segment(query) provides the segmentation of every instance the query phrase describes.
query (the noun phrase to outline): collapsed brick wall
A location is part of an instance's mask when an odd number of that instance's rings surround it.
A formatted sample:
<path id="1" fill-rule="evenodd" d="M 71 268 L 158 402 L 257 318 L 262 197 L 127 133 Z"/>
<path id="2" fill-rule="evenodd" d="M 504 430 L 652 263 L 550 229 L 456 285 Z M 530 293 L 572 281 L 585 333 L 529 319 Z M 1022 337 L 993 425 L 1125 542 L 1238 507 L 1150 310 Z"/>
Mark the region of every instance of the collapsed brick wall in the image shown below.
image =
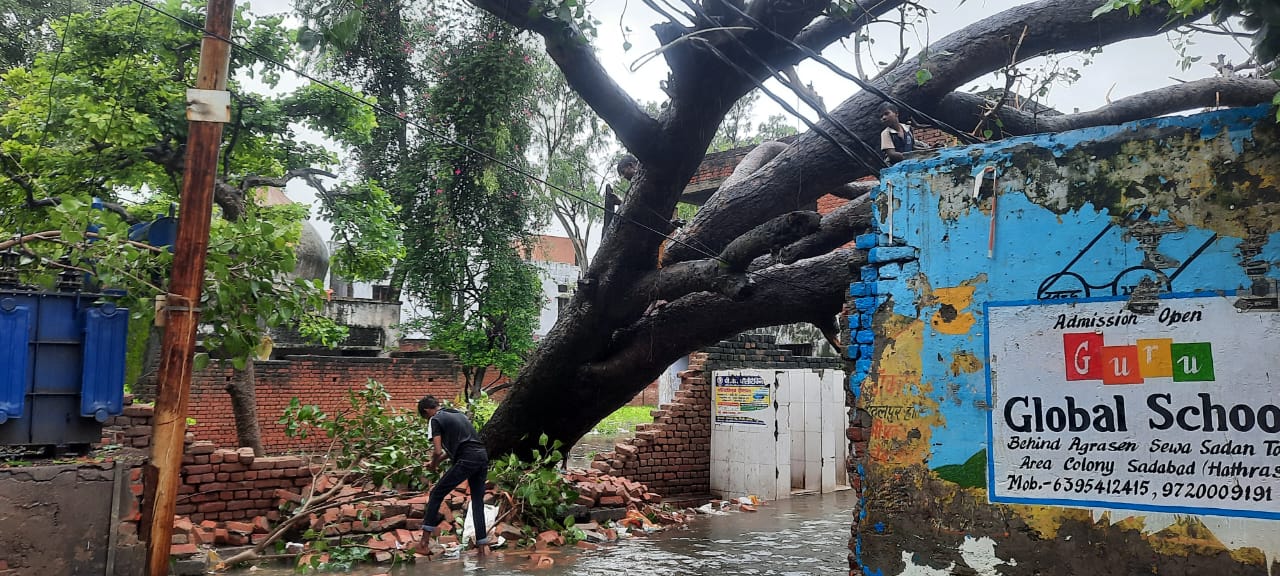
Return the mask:
<path id="1" fill-rule="evenodd" d="M 267 515 L 272 521 L 276 519 L 277 490 L 298 491 L 309 484 L 318 467 L 297 456 L 255 457 L 250 448 L 219 448 L 215 443 L 206 440 L 196 441 L 194 433 L 188 432 L 184 447 L 175 514 L 187 516 L 194 522 L 209 520 L 235 520 Z M 154 406 L 134 403 L 132 397 L 127 397 L 124 414 L 108 420 L 104 426 L 102 443 L 145 449 L 150 444 Z M 134 501 L 123 518 L 127 522 L 138 522 L 143 490 L 140 466 L 130 470 L 130 488 Z M 122 528 L 132 533 L 136 526 Z"/>
<path id="2" fill-rule="evenodd" d="M 710 496 L 710 423 L 711 405 L 710 390 L 702 377 L 706 353 L 690 354 L 689 369 L 680 373 L 681 385 L 673 401 L 652 412 L 654 423 L 638 425 L 635 437 L 616 444 L 614 451 L 596 455 L 591 467 L 608 475 L 624 477 L 644 484 L 668 501 Z"/>
<path id="3" fill-rule="evenodd" d="M 713 371 L 749 368 L 806 369 L 842 369 L 845 363 L 839 358 L 796 356 L 789 350 L 778 348 L 774 335 L 758 334 L 742 334 L 689 356 L 689 369 L 680 373 L 681 384 L 674 401 L 653 410 L 654 422 L 638 427 L 635 437 L 618 443 L 613 451 L 596 455 L 591 467 L 607 474 L 625 477 L 648 485 L 650 489 L 668 499 L 702 498 L 710 495 L 710 452 L 712 407 L 711 390 L 708 380 Z"/>
<path id="4" fill-rule="evenodd" d="M 379 381 L 391 396 L 393 405 L 411 410 L 422 395 L 429 394 L 446 399 L 454 398 L 461 390 L 457 362 L 450 354 L 418 352 L 411 355 L 386 358 L 367 358 L 316 356 L 295 356 L 285 360 L 255 362 L 255 387 L 262 447 L 269 453 L 301 451 L 322 451 L 328 446 L 324 436 L 312 436 L 306 439 L 291 439 L 285 436 L 284 427 L 278 421 L 292 398 L 297 397 L 304 404 L 315 404 L 330 413 L 348 406 L 348 392 L 362 390 L 369 379 Z M 189 428 L 202 440 L 211 441 L 220 446 L 238 446 L 231 401 L 226 389 L 233 377 L 232 367 L 219 363 L 211 363 L 209 367 L 193 376 L 189 414 L 195 421 Z"/>

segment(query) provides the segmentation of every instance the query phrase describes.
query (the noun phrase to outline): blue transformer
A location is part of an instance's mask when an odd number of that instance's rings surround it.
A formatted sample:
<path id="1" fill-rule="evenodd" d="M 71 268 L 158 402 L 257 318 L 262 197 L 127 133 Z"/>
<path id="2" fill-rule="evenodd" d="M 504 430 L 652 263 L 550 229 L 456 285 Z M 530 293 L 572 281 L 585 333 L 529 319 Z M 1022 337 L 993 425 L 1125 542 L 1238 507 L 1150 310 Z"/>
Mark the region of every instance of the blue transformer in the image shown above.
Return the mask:
<path id="1" fill-rule="evenodd" d="M 122 412 L 129 311 L 99 299 L 98 295 L 75 292 L 46 292 L 0 289 L 0 445 L 38 445 L 65 446 L 88 445 L 100 440 L 102 421 Z"/>

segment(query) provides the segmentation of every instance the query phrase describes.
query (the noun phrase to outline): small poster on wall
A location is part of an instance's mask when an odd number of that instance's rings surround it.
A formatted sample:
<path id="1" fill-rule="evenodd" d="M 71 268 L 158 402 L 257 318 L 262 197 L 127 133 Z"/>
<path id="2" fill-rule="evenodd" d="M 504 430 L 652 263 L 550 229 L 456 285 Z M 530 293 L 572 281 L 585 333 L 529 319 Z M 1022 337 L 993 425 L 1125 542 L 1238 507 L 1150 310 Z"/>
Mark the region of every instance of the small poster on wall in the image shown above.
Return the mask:
<path id="1" fill-rule="evenodd" d="M 1280 397 L 1276 390 L 1280 362 L 1275 340 L 1280 333 L 1280 313 L 1239 311 L 1227 297 L 1215 296 L 1161 298 L 1153 314 L 1137 314 L 1127 309 L 1127 299 L 1044 302 L 990 303 L 987 308 L 989 364 L 989 499 L 994 502 L 1125 508 L 1154 511 L 1280 519 Z"/>
<path id="2" fill-rule="evenodd" d="M 755 415 L 771 406 L 772 400 L 770 388 L 761 375 L 753 374 L 715 373 L 713 389 L 714 424 L 725 424 L 766 425 L 766 421 Z"/>

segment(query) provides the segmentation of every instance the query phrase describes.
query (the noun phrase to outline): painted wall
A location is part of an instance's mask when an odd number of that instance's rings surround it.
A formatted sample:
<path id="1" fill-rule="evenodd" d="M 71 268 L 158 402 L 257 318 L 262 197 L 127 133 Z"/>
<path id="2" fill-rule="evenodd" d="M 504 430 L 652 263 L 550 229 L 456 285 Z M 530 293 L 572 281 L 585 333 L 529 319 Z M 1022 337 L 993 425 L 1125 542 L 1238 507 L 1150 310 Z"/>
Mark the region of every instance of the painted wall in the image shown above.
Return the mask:
<path id="1" fill-rule="evenodd" d="M 1276 302 L 1280 266 L 1280 133 L 1273 108 L 1222 111 L 948 149 L 889 168 L 875 197 L 878 232 L 858 239 L 873 261 L 850 291 L 850 356 L 858 370 L 849 382 L 859 410 L 849 434 L 861 448 L 853 464 L 861 494 L 850 563 L 864 574 L 1271 574 L 1280 547 L 1280 316 Z"/>

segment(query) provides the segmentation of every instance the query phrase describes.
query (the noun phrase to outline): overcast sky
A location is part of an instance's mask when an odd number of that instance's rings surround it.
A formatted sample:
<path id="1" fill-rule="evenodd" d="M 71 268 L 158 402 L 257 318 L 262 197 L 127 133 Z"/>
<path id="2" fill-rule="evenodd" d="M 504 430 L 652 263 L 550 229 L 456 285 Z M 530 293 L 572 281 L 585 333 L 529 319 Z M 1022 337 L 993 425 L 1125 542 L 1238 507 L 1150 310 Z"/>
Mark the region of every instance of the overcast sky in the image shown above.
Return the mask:
<path id="1" fill-rule="evenodd" d="M 1092 110 L 1112 100 L 1174 83 L 1172 79 L 1191 80 L 1213 75 L 1215 71 L 1209 65 L 1220 53 L 1238 64 L 1247 58 L 1247 50 L 1227 37 L 1198 34 L 1186 54 L 1202 58 L 1185 71 L 1178 67 L 1179 55 L 1165 35 L 1108 46 L 1085 67 L 1080 57 L 1068 59 L 1064 64 L 1080 69 L 1081 79 L 1070 85 L 1055 85 L 1043 102 L 1064 112 Z M 590 9 L 600 23 L 596 45 L 600 59 L 613 78 L 639 102 L 666 100 L 658 84 L 669 72 L 660 56 L 637 66 L 637 61 L 659 46 L 650 27 L 662 18 L 638 0 L 597 0 Z M 934 12 L 906 35 L 906 45 L 914 56 L 921 47 L 973 22 L 1023 3 L 1009 0 L 923 1 Z M 804 62 L 798 69 L 801 79 L 814 87 L 832 109 L 858 89 L 817 62 Z M 870 29 L 876 43 L 870 49 L 877 60 L 890 60 L 897 54 L 898 29 L 885 23 Z M 836 43 L 823 56 L 846 69 L 854 71 L 852 44 Z M 290 0 L 250 0 L 250 10 L 260 15 L 290 12 Z M 297 202 L 314 203 L 314 196 L 308 187 L 296 181 L 287 189 L 290 196 Z M 759 98 L 756 114 L 760 120 L 772 114 L 783 113 L 783 109 L 766 97 Z M 805 111 L 798 98 L 772 81 L 766 85 L 776 93 L 785 96 L 793 107 Z M 990 74 L 965 87 L 1003 85 L 1003 80 Z M 285 73 L 281 88 L 291 88 L 304 82 Z M 328 223 L 314 222 L 324 236 L 329 237 Z M 1036 73 L 1036 62 L 1021 67 L 1030 74 Z M 872 60 L 864 58 L 864 66 L 872 74 Z M 803 132 L 804 124 L 793 118 L 790 122 Z M 629 50 L 623 50 L 625 40 L 633 44 Z M 598 233 L 592 236 L 593 245 L 598 239 Z"/>

